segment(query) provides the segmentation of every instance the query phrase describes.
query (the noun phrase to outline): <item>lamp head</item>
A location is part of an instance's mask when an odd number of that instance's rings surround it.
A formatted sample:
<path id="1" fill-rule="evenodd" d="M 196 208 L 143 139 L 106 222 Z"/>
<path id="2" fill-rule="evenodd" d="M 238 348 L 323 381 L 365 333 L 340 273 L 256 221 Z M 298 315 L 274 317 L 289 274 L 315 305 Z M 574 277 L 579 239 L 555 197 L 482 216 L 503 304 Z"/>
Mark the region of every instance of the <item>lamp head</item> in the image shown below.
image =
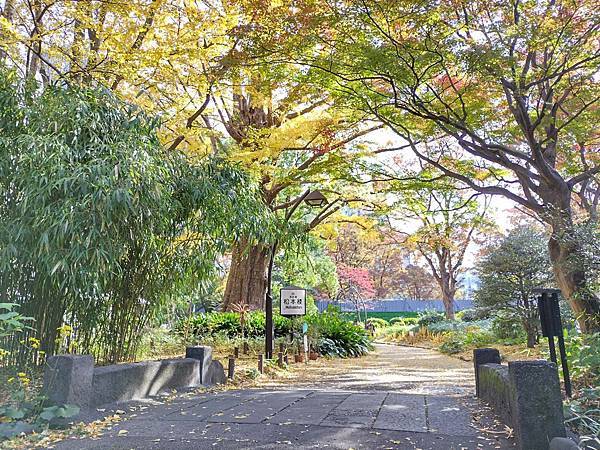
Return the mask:
<path id="1" fill-rule="evenodd" d="M 314 190 L 316 191 L 311 191 L 305 198 L 304 200 L 309 206 L 314 207 L 321 207 L 328 203 L 327 199 L 326 198 L 319 190 Z"/>

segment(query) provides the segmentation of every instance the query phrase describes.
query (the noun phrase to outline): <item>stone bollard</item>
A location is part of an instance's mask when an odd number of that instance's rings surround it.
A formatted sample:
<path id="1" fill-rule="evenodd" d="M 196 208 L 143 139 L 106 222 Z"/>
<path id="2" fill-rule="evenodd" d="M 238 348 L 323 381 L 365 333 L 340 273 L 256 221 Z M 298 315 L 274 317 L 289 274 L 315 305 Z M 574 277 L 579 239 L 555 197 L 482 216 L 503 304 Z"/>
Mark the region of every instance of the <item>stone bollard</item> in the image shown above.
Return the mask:
<path id="1" fill-rule="evenodd" d="M 537 361 L 521 361 L 509 362 L 508 366 L 510 387 L 512 392 L 511 407 L 515 433 L 519 448 L 529 450 L 547 450 L 553 438 L 566 436 L 562 404 L 562 398 L 556 363 L 539 360 Z"/>
<path id="2" fill-rule="evenodd" d="M 91 406 L 93 391 L 94 358 L 92 356 L 68 355 L 58 355 L 49 357 L 47 361 L 47 365 L 44 376 L 44 393 L 51 404 L 56 405 L 69 404 L 79 406 L 83 411 Z"/>
<path id="3" fill-rule="evenodd" d="M 258 357 L 258 370 L 260 374 L 262 374 L 264 373 L 263 360 L 263 354 L 259 354 Z"/>
<path id="4" fill-rule="evenodd" d="M 280 352 L 278 354 L 278 366 L 281 368 L 283 368 L 283 354 L 284 353 Z"/>
<path id="5" fill-rule="evenodd" d="M 501 362 L 500 354 L 498 350 L 493 348 L 484 348 L 480 349 L 473 349 L 473 358 L 475 375 L 476 387 L 476 396 L 479 397 L 480 395 L 479 382 L 479 373 L 478 366 L 489 363 L 500 364 Z"/>
<path id="6" fill-rule="evenodd" d="M 212 361 L 212 348 L 209 346 L 191 346 L 186 348 L 186 352 L 185 357 L 195 359 L 200 361 L 200 383 L 204 385 L 210 384 L 211 382 L 209 371 Z"/>
<path id="7" fill-rule="evenodd" d="M 581 450 L 581 448 L 573 441 L 571 439 L 559 437 L 554 437 L 550 443 L 549 450 Z"/>
<path id="8" fill-rule="evenodd" d="M 249 346 L 247 342 L 244 342 L 243 345 L 243 353 L 246 355 L 250 354 L 249 353 Z"/>
<path id="9" fill-rule="evenodd" d="M 239 347 L 235 346 L 237 347 L 234 347 L 234 353 L 233 357 L 237 359 L 238 357 L 239 359 Z"/>
<path id="10" fill-rule="evenodd" d="M 232 380 L 234 379 L 235 363 L 235 357 L 231 355 L 229 356 L 228 365 L 228 377 L 231 381 Z"/>

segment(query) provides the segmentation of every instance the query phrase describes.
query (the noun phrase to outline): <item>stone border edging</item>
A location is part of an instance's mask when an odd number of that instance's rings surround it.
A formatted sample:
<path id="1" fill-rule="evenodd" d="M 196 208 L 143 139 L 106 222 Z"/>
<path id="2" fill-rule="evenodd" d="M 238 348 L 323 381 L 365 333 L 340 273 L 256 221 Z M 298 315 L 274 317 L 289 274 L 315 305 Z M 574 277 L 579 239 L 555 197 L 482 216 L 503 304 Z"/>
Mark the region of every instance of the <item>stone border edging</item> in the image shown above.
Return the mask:
<path id="1" fill-rule="evenodd" d="M 508 366 L 500 364 L 500 354 L 496 348 L 474 349 L 474 366 L 476 377 L 476 395 L 488 403 L 505 422 L 514 429 L 518 447 L 523 450 L 548 450 L 550 443 L 554 438 L 566 436 L 562 406 L 562 397 L 556 364 L 542 360 L 508 362 Z"/>
<path id="2" fill-rule="evenodd" d="M 79 406 L 82 411 L 111 403 L 145 398 L 167 390 L 222 384 L 226 382 L 224 370 L 220 362 L 212 359 L 212 348 L 207 346 L 186 347 L 186 358 L 159 360 L 95 367 L 93 357 L 88 355 L 59 355 L 48 358 L 44 379 L 44 392 L 52 405 L 69 404 Z"/>

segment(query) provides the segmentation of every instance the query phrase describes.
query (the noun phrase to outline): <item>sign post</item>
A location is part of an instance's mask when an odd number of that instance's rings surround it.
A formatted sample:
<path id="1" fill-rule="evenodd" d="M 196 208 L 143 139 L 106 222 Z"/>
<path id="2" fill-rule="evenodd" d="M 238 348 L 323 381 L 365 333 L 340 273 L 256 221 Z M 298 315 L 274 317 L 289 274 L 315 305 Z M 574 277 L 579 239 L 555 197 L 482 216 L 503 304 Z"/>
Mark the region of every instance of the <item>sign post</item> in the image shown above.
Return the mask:
<path id="1" fill-rule="evenodd" d="M 542 335 L 548 339 L 549 348 L 551 361 L 558 365 L 554 337 L 556 336 L 558 340 L 565 390 L 568 397 L 571 397 L 572 391 L 568 365 L 564 340 L 563 330 L 560 312 L 558 295 L 561 290 L 555 289 L 549 289 L 539 288 L 534 290 L 534 293 L 541 294 L 538 298 L 538 310 L 540 317 L 542 331 Z"/>
<path id="2" fill-rule="evenodd" d="M 306 290 L 296 286 L 288 286 L 280 289 L 280 313 L 282 316 L 292 318 L 306 315 Z M 294 331 L 292 326 L 291 334 L 292 345 L 294 341 Z M 303 330 L 305 340 L 307 331 Z"/>

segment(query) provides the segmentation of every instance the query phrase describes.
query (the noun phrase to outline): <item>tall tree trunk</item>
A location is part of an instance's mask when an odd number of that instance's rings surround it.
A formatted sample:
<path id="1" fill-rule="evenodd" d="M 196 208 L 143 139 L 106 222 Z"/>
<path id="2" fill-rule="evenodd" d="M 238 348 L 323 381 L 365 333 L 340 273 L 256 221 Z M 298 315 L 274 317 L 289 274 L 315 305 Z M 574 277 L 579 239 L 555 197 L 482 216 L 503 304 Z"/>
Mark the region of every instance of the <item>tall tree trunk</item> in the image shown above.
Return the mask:
<path id="1" fill-rule="evenodd" d="M 537 328 L 531 317 L 528 316 L 524 318 L 522 324 L 527 336 L 527 348 L 534 348 L 537 341 Z"/>
<path id="2" fill-rule="evenodd" d="M 446 289 L 442 289 L 442 297 L 445 310 L 446 319 L 451 320 L 455 319 L 454 304 L 454 293 Z"/>
<path id="3" fill-rule="evenodd" d="M 581 258 L 581 244 L 574 235 L 573 212 L 571 206 L 572 193 L 566 184 L 548 187 L 544 193 L 543 197 L 549 206 L 546 221 L 552 226 L 552 233 L 548 243 L 549 253 L 557 285 L 568 302 L 574 315 L 579 323 L 582 332 L 587 333 L 600 331 L 600 300 L 589 288 L 587 284 L 587 274 Z"/>
<path id="4" fill-rule="evenodd" d="M 600 331 L 600 300 L 588 289 L 585 269 L 579 265 L 578 255 L 580 251 L 579 244 L 563 234 L 554 231 L 548 243 L 551 261 L 558 286 L 567 300 L 580 326 L 582 332 L 587 333 Z"/>
<path id="5" fill-rule="evenodd" d="M 225 311 L 231 310 L 234 304 L 243 304 L 248 305 L 253 309 L 264 309 L 265 303 L 266 287 L 266 275 L 268 260 L 268 247 L 261 245 L 248 245 L 247 241 L 243 240 L 235 244 L 233 249 L 230 269 L 227 280 L 222 308 Z"/>

